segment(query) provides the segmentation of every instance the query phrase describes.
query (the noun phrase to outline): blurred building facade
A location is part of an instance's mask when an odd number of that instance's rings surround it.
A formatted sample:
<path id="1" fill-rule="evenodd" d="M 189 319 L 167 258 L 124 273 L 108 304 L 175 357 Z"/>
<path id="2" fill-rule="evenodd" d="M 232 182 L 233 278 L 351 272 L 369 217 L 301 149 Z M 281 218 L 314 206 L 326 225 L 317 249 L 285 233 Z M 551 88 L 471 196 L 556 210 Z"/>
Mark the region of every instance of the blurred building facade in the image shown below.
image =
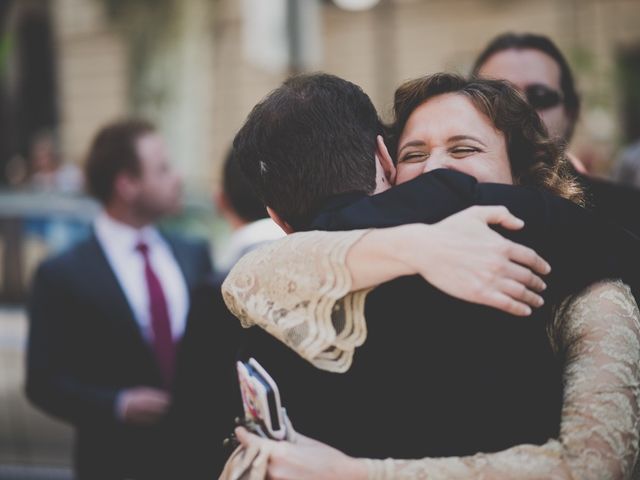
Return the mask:
<path id="1" fill-rule="evenodd" d="M 605 170 L 618 145 L 639 134 L 630 126 L 640 115 L 640 107 L 627 78 L 640 74 L 640 3 L 636 0 L 384 0 L 368 11 L 348 12 L 325 0 L 13 0 L 7 14 L 9 31 L 19 29 L 23 17 L 37 13 L 50 24 L 52 42 L 55 102 L 51 119 L 66 161 L 80 162 L 92 134 L 104 122 L 128 113 L 146 114 L 158 123 L 169 140 L 177 166 L 182 170 L 190 188 L 207 192 L 212 186 L 229 143 L 253 105 L 293 71 L 322 70 L 339 75 L 360 84 L 370 95 L 384 117 L 388 118 L 394 88 L 403 80 L 443 70 L 467 73 L 476 54 L 494 35 L 507 31 L 531 31 L 551 36 L 567 54 L 575 71 L 585 106 L 573 149 L 594 156 L 598 169 Z M 19 75 L 4 74 L 3 90 L 10 93 L 20 82 Z M 20 52 L 5 54 L 19 71 Z"/>

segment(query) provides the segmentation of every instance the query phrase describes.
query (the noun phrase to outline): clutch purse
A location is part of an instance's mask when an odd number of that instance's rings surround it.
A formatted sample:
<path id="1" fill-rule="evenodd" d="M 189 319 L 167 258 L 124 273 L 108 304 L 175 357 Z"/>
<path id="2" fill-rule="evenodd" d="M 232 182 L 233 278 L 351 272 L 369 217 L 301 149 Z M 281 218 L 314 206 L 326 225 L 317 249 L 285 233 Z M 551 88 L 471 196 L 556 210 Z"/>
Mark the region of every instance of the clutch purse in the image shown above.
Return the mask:
<path id="1" fill-rule="evenodd" d="M 278 386 L 274 380 L 254 358 L 250 358 L 248 362 L 237 362 L 237 370 L 244 412 L 244 422 L 247 429 L 260 436 L 276 440 L 283 440 L 286 436 L 286 426 L 284 420 L 284 410 L 282 406 Z"/>
<path id="2" fill-rule="evenodd" d="M 244 419 L 236 419 L 236 423 L 243 426 L 256 435 L 274 440 L 295 441 L 295 433 L 287 416 L 286 411 L 282 406 L 279 390 L 275 381 L 255 359 L 251 358 L 248 362 L 237 362 L 237 369 L 243 405 Z M 219 480 L 262 480 L 266 478 L 269 454 L 255 446 L 246 449 L 236 441 L 234 434 L 230 439 L 226 440 L 227 445 L 231 445 L 236 447 L 226 463 Z"/>

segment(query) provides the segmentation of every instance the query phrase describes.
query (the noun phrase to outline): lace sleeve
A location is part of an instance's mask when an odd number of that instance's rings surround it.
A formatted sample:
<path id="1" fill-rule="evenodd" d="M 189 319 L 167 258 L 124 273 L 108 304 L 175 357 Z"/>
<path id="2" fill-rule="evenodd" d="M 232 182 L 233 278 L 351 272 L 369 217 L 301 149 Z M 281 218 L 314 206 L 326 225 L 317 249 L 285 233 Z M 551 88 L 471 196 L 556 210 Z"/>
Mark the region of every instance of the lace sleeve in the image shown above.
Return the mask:
<path id="1" fill-rule="evenodd" d="M 244 327 L 259 326 L 284 343 L 318 368 L 334 372 L 345 372 L 350 367 L 355 349 L 364 343 L 367 331 L 364 315 L 364 302 L 369 289 L 351 293 L 351 276 L 346 266 L 347 251 L 368 231 L 359 230 L 346 232 L 305 232 L 293 234 L 256 250 L 244 256 L 233 268 L 223 284 L 222 289 L 225 302 L 233 314 L 239 318 Z"/>
<path id="2" fill-rule="evenodd" d="M 630 478 L 638 450 L 640 400 L 640 320 L 638 308 L 628 288 L 620 282 L 601 282 L 590 287 L 579 295 L 564 302 L 553 330 L 559 340 L 560 353 L 565 360 L 565 392 L 560 439 L 552 440 L 541 446 L 523 445 L 493 454 L 478 454 L 474 456 L 415 460 L 366 460 L 370 479 L 423 479 L 432 480 L 480 478 L 487 479 L 587 479 L 597 480 Z"/>

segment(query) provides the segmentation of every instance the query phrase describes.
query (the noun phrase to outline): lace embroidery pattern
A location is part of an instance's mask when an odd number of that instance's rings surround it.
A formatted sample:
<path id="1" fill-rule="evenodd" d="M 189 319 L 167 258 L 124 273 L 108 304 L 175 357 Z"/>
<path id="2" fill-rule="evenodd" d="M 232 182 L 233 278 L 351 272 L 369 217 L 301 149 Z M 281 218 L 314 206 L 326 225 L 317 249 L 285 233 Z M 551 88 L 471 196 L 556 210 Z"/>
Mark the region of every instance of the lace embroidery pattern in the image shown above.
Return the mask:
<path id="1" fill-rule="evenodd" d="M 355 349 L 364 343 L 367 332 L 364 314 L 364 302 L 369 289 L 347 295 L 351 288 L 351 276 L 346 266 L 347 251 L 368 231 L 350 231 L 346 232 L 300 232 L 264 246 L 243 257 L 230 272 L 222 287 L 223 296 L 230 311 L 239 318 L 245 329 L 256 324 L 280 340 L 318 368 L 333 372 L 346 372 L 351 365 Z"/>

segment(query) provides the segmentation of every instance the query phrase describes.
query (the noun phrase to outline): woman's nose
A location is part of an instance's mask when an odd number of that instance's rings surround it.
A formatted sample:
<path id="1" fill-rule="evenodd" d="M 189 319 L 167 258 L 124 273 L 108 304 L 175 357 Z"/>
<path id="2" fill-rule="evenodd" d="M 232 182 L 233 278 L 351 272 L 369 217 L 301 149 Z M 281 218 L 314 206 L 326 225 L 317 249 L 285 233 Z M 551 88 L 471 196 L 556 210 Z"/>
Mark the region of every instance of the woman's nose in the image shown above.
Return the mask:
<path id="1" fill-rule="evenodd" d="M 429 171 L 441 168 L 448 168 L 449 164 L 449 160 L 447 156 L 442 154 L 436 153 L 432 153 L 429 158 L 424 164 L 423 172 L 429 172 Z"/>

